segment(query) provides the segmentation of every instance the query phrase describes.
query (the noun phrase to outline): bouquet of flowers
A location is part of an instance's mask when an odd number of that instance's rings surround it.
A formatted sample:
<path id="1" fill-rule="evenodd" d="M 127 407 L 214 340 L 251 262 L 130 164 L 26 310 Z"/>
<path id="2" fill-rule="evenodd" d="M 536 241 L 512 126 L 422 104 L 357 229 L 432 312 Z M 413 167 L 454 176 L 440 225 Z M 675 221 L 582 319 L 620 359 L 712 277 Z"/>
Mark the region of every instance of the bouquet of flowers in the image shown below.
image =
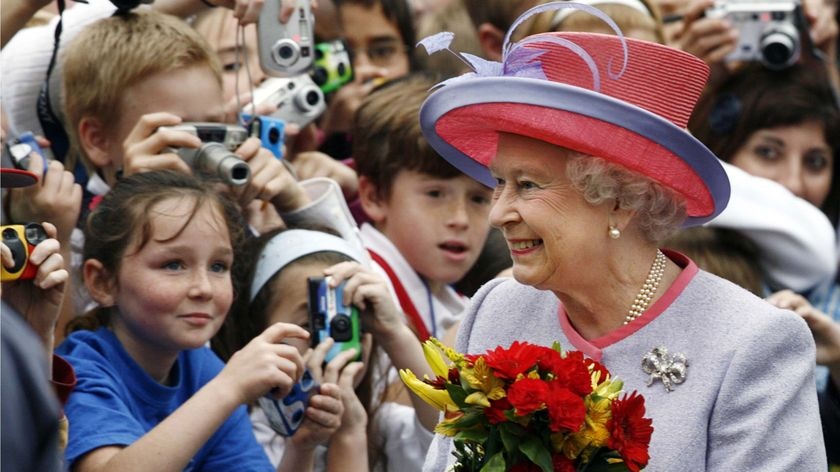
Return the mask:
<path id="1" fill-rule="evenodd" d="M 604 365 L 584 357 L 580 351 L 563 351 L 557 342 L 551 348 L 517 341 L 508 348 L 499 347 L 480 355 L 465 355 L 446 346 L 431 337 L 423 346 L 426 359 L 437 378 L 420 380 L 409 369 L 400 372 L 403 382 L 423 400 L 444 412 L 444 419 L 435 427 L 435 432 L 453 438 L 456 460 L 453 472 L 534 471 L 552 472 L 638 471 L 648 463 L 648 448 L 652 432 L 651 420 L 645 417 L 644 398 L 635 392 L 619 397 L 624 383 L 612 377 Z"/>

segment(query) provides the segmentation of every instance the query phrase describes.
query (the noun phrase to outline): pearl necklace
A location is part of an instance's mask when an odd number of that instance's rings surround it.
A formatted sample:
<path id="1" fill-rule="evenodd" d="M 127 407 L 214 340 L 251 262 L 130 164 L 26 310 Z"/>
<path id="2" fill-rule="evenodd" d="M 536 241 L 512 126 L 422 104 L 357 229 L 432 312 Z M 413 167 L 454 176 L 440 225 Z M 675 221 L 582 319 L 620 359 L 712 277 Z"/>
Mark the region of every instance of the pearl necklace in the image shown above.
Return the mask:
<path id="1" fill-rule="evenodd" d="M 635 298 L 628 313 L 625 317 L 624 324 L 626 325 L 641 316 L 650 304 L 663 277 L 667 259 L 661 251 L 657 250 L 657 253 L 648 275 L 641 289 Z"/>

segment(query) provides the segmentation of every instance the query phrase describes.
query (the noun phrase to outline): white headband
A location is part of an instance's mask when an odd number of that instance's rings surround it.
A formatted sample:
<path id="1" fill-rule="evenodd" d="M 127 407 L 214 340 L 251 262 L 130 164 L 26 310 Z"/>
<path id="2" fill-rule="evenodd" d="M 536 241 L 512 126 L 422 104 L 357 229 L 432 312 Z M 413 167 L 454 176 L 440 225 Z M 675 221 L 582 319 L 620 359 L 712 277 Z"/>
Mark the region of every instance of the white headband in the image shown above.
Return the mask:
<path id="1" fill-rule="evenodd" d="M 284 231 L 273 237 L 262 250 L 258 259 L 251 287 L 249 299 L 252 303 L 257 294 L 272 277 L 290 263 L 304 256 L 321 252 L 333 252 L 345 255 L 356 261 L 363 260 L 357 250 L 342 238 L 319 231 L 294 229 Z"/>
<path id="2" fill-rule="evenodd" d="M 653 17 L 651 12 L 640 0 L 571 0 L 576 3 L 580 3 L 591 6 L 606 5 L 622 5 L 638 11 L 649 17 Z M 551 23 L 551 30 L 555 30 L 567 17 L 573 13 L 581 11 L 573 8 L 564 8 L 557 11 Z"/>

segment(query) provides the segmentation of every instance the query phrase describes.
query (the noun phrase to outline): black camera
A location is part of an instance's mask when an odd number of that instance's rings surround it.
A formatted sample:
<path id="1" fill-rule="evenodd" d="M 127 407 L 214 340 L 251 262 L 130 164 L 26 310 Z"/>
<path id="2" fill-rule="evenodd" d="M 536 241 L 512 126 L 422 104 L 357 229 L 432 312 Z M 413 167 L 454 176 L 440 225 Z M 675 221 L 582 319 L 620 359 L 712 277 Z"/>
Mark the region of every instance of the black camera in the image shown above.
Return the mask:
<path id="1" fill-rule="evenodd" d="M 37 273 L 38 266 L 29 263 L 29 258 L 32 252 L 37 245 L 48 238 L 45 230 L 41 224 L 35 223 L 29 223 L 24 225 L 12 225 L 0 227 L 3 243 L 11 250 L 14 265 L 7 269 L 3 264 L 0 279 L 4 282 L 18 280 L 30 280 L 34 278 Z"/>
<path id="2" fill-rule="evenodd" d="M 250 169 L 246 163 L 233 153 L 248 137 L 248 131 L 241 126 L 216 123 L 194 122 L 188 122 L 173 126 L 167 126 L 159 128 L 188 132 L 196 136 L 203 142 L 199 148 L 179 148 L 173 149 L 197 174 L 219 179 L 229 185 L 239 186 L 247 184 L 250 178 Z"/>
<path id="3" fill-rule="evenodd" d="M 776 70 L 791 66 L 798 61 L 801 53 L 801 44 L 800 31 L 803 27 L 801 6 L 794 0 L 768 0 L 764 1 L 727 0 L 719 2 L 705 12 L 707 17 L 727 19 L 739 32 L 738 42 L 735 50 L 727 56 L 726 61 L 759 61 L 768 68 Z"/>

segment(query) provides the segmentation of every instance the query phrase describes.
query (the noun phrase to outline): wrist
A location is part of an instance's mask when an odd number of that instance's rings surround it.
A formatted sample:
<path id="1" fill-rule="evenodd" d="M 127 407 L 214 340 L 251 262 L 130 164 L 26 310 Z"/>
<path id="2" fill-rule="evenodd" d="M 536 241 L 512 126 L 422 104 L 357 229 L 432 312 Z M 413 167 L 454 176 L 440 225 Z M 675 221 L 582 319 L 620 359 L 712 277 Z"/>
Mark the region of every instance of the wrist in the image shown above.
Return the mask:
<path id="1" fill-rule="evenodd" d="M 398 322 L 396 323 L 389 323 L 376 330 L 375 336 L 381 347 L 388 353 L 395 349 L 403 349 L 407 343 L 413 343 L 418 342 L 416 336 L 404 322 Z"/>

